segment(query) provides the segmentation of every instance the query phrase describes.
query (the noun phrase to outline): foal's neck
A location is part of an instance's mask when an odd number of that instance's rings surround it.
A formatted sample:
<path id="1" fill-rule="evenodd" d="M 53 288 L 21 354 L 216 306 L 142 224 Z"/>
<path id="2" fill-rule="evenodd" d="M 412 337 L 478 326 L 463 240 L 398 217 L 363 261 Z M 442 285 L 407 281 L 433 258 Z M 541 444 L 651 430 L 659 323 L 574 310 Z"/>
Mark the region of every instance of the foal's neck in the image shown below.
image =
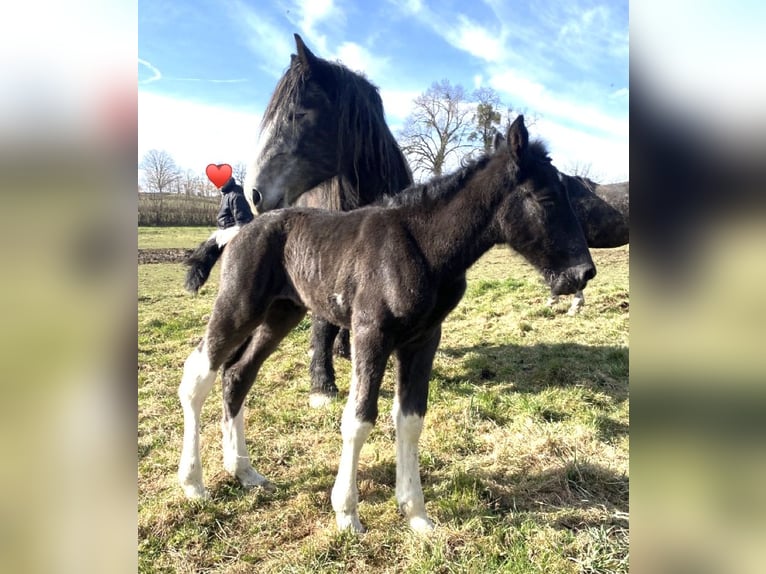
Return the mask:
<path id="1" fill-rule="evenodd" d="M 438 201 L 436 205 L 419 209 L 412 221 L 412 232 L 419 240 L 423 253 L 429 261 L 432 269 L 438 273 L 455 274 L 462 274 L 488 250 L 500 241 L 496 231 L 495 216 L 504 195 L 499 178 L 482 177 L 484 169 L 472 175 L 461 190 L 449 199 Z"/>

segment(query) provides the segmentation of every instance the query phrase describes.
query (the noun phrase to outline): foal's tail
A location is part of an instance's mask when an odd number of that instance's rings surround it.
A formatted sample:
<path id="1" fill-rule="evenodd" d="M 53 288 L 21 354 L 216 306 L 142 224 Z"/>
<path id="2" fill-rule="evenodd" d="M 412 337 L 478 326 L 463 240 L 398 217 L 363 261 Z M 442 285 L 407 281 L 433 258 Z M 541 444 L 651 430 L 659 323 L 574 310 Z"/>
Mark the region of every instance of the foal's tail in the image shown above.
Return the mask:
<path id="1" fill-rule="evenodd" d="M 225 246 L 233 237 L 237 235 L 241 228 L 239 225 L 222 230 L 217 230 L 205 241 L 200 244 L 184 262 L 185 265 L 189 267 L 185 281 L 185 288 L 192 293 L 197 293 L 207 280 L 213 267 L 221 256 Z"/>
<path id="2" fill-rule="evenodd" d="M 189 267 L 185 280 L 185 288 L 192 293 L 197 293 L 207 280 L 213 267 L 223 252 L 223 246 L 219 246 L 214 236 L 199 245 L 188 258 L 184 261 L 184 265 Z"/>

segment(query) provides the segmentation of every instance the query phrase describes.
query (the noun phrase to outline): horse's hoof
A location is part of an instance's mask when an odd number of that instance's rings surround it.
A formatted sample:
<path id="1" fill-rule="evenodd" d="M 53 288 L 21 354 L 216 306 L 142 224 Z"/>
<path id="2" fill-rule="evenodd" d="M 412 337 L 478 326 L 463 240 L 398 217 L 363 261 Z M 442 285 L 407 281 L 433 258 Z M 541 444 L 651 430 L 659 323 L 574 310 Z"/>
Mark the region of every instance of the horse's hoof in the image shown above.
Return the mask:
<path id="1" fill-rule="evenodd" d="M 336 513 L 336 522 L 339 531 L 346 531 L 346 530 L 360 534 L 366 532 L 357 515 L 342 513 Z"/>
<path id="2" fill-rule="evenodd" d="M 317 392 L 311 392 L 309 398 L 309 404 L 311 408 L 322 408 L 330 404 L 334 401 L 337 396 L 337 392 L 333 393 L 323 392 Z"/>
<path id="3" fill-rule="evenodd" d="M 423 517 L 417 516 L 409 519 L 409 525 L 412 530 L 417 533 L 422 534 L 426 534 L 434 531 L 435 527 L 434 523 L 431 520 L 424 516 Z"/>

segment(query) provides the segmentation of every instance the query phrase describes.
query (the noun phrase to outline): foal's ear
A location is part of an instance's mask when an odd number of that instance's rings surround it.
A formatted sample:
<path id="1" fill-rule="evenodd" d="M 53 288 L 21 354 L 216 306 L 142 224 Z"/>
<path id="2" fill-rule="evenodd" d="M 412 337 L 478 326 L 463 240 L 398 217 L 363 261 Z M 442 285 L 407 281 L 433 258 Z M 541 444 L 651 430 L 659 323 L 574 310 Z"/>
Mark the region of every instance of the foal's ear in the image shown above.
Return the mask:
<path id="1" fill-rule="evenodd" d="M 509 128 L 506 138 L 512 154 L 516 159 L 520 159 L 527 149 L 529 140 L 529 135 L 526 127 L 524 123 L 524 119 L 523 115 L 519 115 L 514 121 Z"/>
<path id="2" fill-rule="evenodd" d="M 296 33 L 294 36 L 296 44 L 297 54 L 297 58 L 301 64 L 303 64 L 307 69 L 311 69 L 312 66 L 317 59 L 317 57 L 307 48 L 302 39 L 301 36 Z M 295 60 L 291 60 L 292 63 Z"/>
<path id="3" fill-rule="evenodd" d="M 493 139 L 493 151 L 497 151 L 505 143 L 505 139 L 500 131 L 496 131 L 494 136 Z"/>

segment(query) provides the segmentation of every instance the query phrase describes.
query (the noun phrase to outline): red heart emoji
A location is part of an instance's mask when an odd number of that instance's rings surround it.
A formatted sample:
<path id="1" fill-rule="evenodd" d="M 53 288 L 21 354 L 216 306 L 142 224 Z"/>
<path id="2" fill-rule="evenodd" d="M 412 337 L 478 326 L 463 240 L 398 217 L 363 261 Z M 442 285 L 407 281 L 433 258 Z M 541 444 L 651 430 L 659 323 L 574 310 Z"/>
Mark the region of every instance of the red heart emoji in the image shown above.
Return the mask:
<path id="1" fill-rule="evenodd" d="M 222 187 L 232 176 L 232 167 L 228 164 L 209 164 L 206 168 L 206 174 L 210 181 L 218 188 Z"/>

